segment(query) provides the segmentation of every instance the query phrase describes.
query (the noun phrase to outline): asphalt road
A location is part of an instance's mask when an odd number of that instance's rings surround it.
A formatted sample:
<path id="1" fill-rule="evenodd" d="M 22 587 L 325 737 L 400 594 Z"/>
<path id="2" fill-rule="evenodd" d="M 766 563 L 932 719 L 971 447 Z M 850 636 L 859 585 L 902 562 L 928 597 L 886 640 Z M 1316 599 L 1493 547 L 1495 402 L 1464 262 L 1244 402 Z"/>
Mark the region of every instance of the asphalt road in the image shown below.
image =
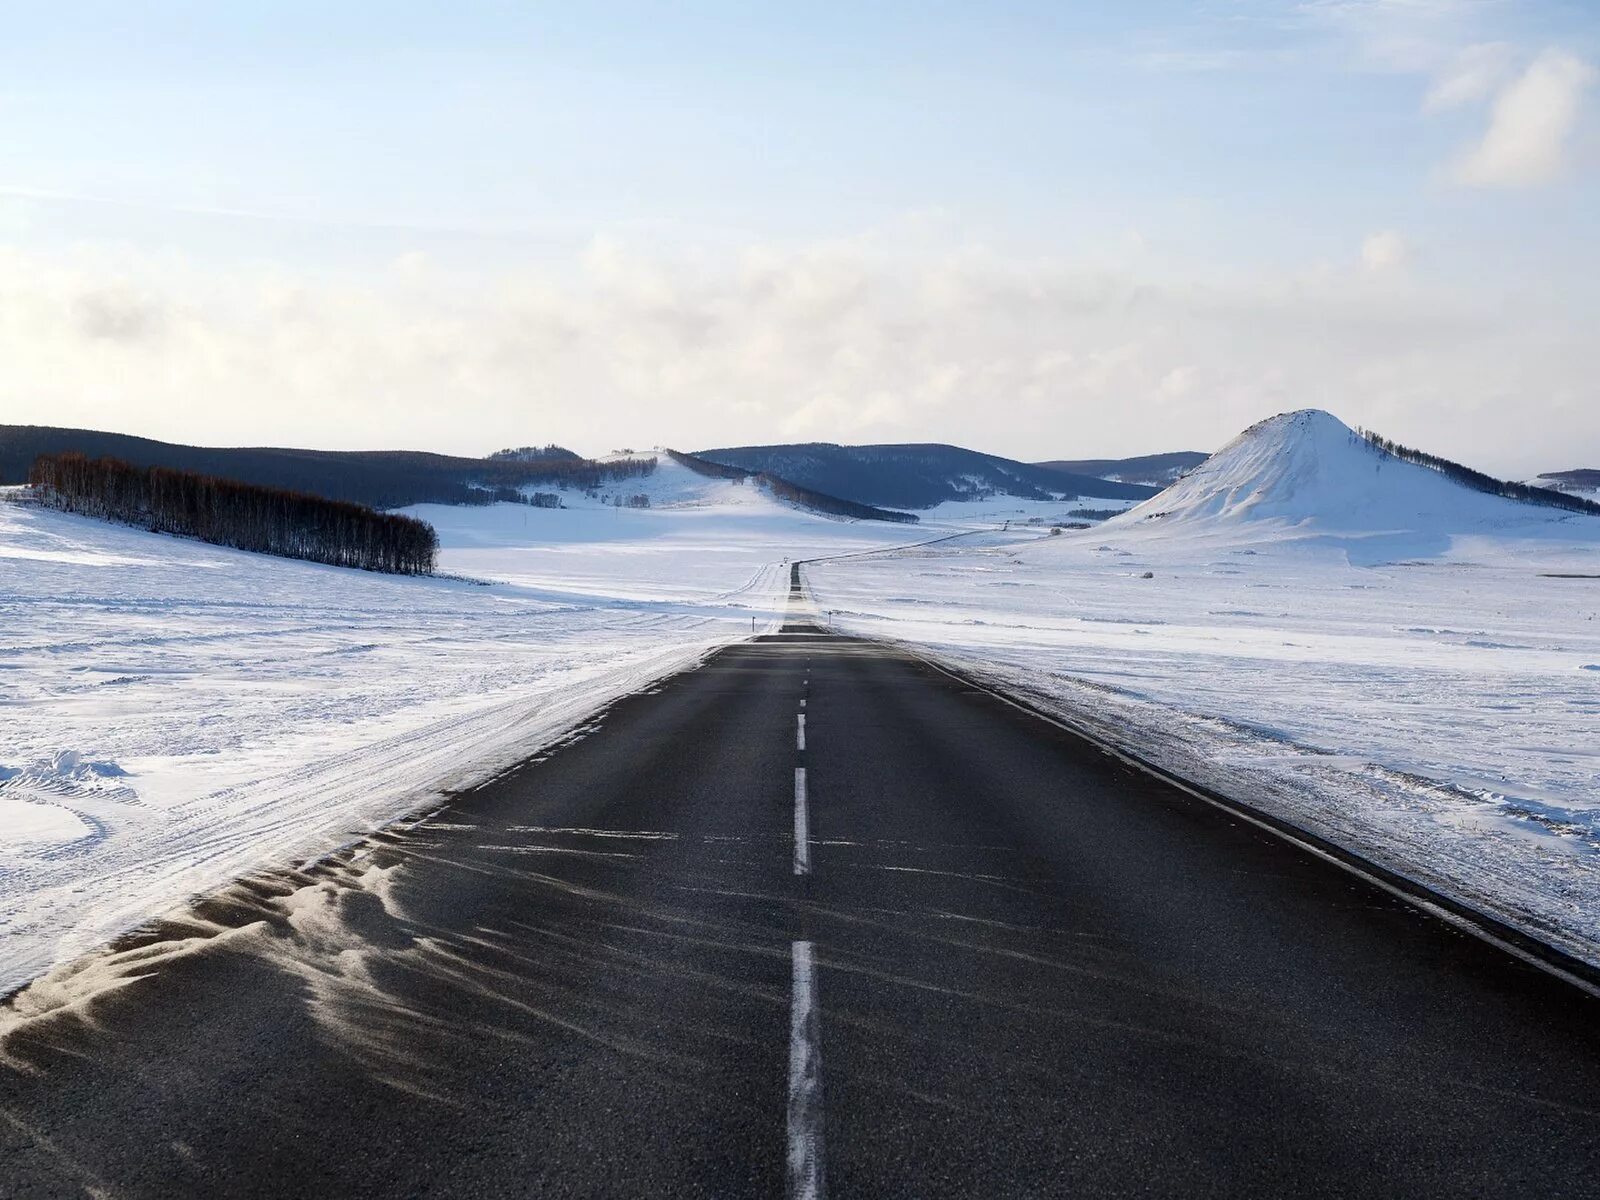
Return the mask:
<path id="1" fill-rule="evenodd" d="M 720 652 L 700 668 L 615 705 L 569 744 L 455 800 L 437 816 L 311 870 L 258 877 L 136 941 L 83 976 L 145 977 L 11 1030 L 0 1051 L 0 1196 L 211 1196 L 1587 1196 L 1600 1195 L 1600 1003 L 1316 858 L 913 660 L 859 641 L 794 630 Z"/>

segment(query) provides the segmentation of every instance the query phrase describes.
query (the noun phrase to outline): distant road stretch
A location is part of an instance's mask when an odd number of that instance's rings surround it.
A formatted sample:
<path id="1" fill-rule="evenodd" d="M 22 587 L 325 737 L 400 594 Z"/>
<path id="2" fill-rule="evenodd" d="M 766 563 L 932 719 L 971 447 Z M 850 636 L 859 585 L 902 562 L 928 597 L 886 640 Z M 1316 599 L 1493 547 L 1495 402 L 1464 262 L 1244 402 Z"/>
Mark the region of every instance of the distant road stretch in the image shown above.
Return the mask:
<path id="1" fill-rule="evenodd" d="M 16 1026 L 0 1051 L 0 1196 L 297 1196 L 1600 1196 L 1600 1003 L 1219 809 L 1125 766 L 1067 733 L 890 649 L 797 628 L 735 648 L 612 708 L 571 742 L 454 801 L 436 816 L 315 869 L 248 880 L 97 971 L 149 975 L 73 1013 Z"/>

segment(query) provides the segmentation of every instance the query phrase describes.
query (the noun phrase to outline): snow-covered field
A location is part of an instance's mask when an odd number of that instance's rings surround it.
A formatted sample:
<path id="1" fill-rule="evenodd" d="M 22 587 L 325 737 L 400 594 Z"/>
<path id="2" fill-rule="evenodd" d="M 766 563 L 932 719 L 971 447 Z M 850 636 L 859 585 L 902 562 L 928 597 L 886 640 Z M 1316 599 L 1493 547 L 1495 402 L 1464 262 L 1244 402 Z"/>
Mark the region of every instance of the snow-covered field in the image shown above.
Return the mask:
<path id="1" fill-rule="evenodd" d="M 1032 500 L 1009 496 L 996 496 L 980 500 L 947 501 L 918 513 L 923 528 L 997 527 L 1005 524 L 1045 526 L 1096 523 L 1109 514 L 1124 511 L 1132 506 L 1133 501 L 1099 498 L 1074 498 L 1051 501 Z"/>
<path id="2" fill-rule="evenodd" d="M 906 641 L 1040 701 L 1189 777 L 1260 806 L 1518 923 L 1597 963 L 1600 959 L 1600 520 L 1469 492 L 1425 468 L 1378 456 L 1326 414 L 1294 414 L 1256 430 L 1153 501 L 1097 528 L 1053 537 L 1028 529 L 807 567 L 807 581 L 836 628 Z"/>
<path id="3" fill-rule="evenodd" d="M 443 572 L 499 583 L 390 577 L 248 554 L 0 500 L 0 993 L 189 897 L 262 865 L 312 857 L 452 790 L 470 786 L 579 725 L 602 704 L 693 662 L 712 648 L 779 622 L 788 582 L 782 559 L 902 544 L 932 535 L 915 527 L 833 521 L 777 504 L 755 487 L 703 479 L 664 461 L 656 473 L 621 490 L 652 495 L 652 509 L 614 509 L 575 493 L 559 512 L 514 505 L 414 510 L 440 529 Z"/>

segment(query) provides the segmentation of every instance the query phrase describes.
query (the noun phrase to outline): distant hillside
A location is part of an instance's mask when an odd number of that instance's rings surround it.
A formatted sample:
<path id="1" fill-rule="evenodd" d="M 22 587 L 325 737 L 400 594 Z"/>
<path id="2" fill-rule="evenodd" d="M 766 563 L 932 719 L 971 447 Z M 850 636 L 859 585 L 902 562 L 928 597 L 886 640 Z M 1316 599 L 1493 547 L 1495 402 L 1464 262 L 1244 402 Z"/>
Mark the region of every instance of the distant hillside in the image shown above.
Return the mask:
<path id="1" fill-rule="evenodd" d="M 871 506 L 898 509 L 925 509 L 947 501 L 980 499 L 997 494 L 1044 500 L 1066 497 L 1139 500 L 1154 495 L 1158 489 L 1063 472 L 944 444 L 901 444 L 845 446 L 827 442 L 712 449 L 698 452 L 700 458 L 778 477 L 805 488 Z"/>
<path id="2" fill-rule="evenodd" d="M 1592 499 L 1600 500 L 1600 469 L 1574 469 L 1570 470 L 1550 472 L 1542 474 L 1532 481 L 1535 486 L 1551 489 Z"/>
<path id="3" fill-rule="evenodd" d="M 823 514 L 862 520 L 873 520 L 903 523 L 916 523 L 919 519 L 913 514 L 885 509 L 848 500 L 818 492 L 765 472 L 758 472 L 667 449 L 666 454 L 674 462 L 698 474 L 711 478 L 743 481 L 749 478 L 779 499 Z"/>
<path id="4" fill-rule="evenodd" d="M 555 446 L 544 448 L 560 455 L 527 460 L 516 458 L 475 459 L 415 451 L 335 451 L 283 448 L 216 448 L 174 444 L 117 433 L 53 427 L 0 425 L 0 484 L 22 484 L 38 455 L 78 452 L 93 458 L 112 457 L 140 467 L 161 466 L 389 509 L 420 503 L 478 503 L 486 498 L 482 489 L 555 483 L 580 488 L 597 486 L 617 474 L 618 468 L 580 458 Z"/>
<path id="5" fill-rule="evenodd" d="M 1491 531 L 1503 536 L 1513 530 L 1570 524 L 1574 513 L 1600 515 L 1600 507 L 1576 496 L 1496 479 L 1445 459 L 1397 444 L 1367 431 L 1352 430 L 1330 414 L 1319 410 L 1303 410 L 1270 417 L 1252 426 L 1156 498 L 1106 523 L 1108 529 L 1158 521 L 1164 526 L 1213 527 L 1271 521 L 1304 531 L 1365 531 L 1371 547 L 1390 546 L 1385 540 L 1416 534 Z"/>
<path id="6" fill-rule="evenodd" d="M 1422 450 L 1404 445 L 1368 429 L 1360 429 L 1360 433 L 1368 442 L 1393 457 L 1429 468 L 1464 486 L 1483 493 L 1542 506 L 1600 516 L 1600 505 L 1588 499 L 1567 491 L 1497 478 L 1462 464 Z"/>
<path id="7" fill-rule="evenodd" d="M 1200 452 L 1182 451 L 1115 459 L 1054 460 L 1032 464 L 1042 468 L 1078 475 L 1084 475 L 1122 482 L 1167 487 L 1204 461 L 1209 455 Z"/>
<path id="8" fill-rule="evenodd" d="M 491 460 L 507 460 L 521 462 L 538 462 L 555 460 L 570 461 L 581 461 L 583 456 L 556 444 L 552 443 L 542 446 L 527 446 L 501 449 L 486 456 Z"/>

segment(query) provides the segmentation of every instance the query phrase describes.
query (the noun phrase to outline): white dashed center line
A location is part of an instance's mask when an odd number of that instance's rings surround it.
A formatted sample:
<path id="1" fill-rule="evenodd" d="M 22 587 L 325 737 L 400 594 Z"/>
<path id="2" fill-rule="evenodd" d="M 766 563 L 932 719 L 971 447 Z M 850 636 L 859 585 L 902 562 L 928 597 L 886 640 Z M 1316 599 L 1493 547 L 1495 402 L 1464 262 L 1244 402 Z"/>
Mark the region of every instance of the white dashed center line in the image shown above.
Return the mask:
<path id="1" fill-rule="evenodd" d="M 790 1062 L 787 1119 L 788 1145 L 788 1196 L 793 1200 L 821 1200 L 825 1196 L 819 1018 L 816 997 L 812 944 L 809 940 L 792 942 L 793 967 Z"/>
<path id="2" fill-rule="evenodd" d="M 812 942 L 808 940 L 792 941 L 792 995 L 789 1085 L 787 1111 L 787 1196 L 792 1200 L 821 1200 L 825 1196 L 820 1038 L 820 1011 L 817 1003 Z M 793 870 L 797 877 L 811 874 L 810 841 L 806 768 L 794 768 L 794 841 Z M 796 722 L 796 752 L 800 754 L 806 751 L 807 699 L 801 696 Z M 809 692 L 809 658 L 803 680 L 803 692 Z"/>
<path id="3" fill-rule="evenodd" d="M 795 801 L 794 808 L 794 874 L 799 875 L 810 874 L 810 849 L 805 768 L 796 768 L 794 774 Z"/>

